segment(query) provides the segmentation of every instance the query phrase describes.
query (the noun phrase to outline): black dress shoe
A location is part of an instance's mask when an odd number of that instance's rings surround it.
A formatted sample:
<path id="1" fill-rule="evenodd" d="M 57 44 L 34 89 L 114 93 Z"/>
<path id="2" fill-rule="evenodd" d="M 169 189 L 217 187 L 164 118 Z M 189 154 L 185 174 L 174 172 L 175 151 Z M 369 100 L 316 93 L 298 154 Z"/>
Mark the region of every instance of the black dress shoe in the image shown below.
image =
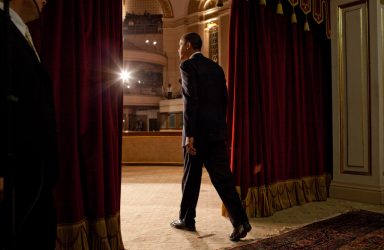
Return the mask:
<path id="1" fill-rule="evenodd" d="M 238 241 L 242 238 L 246 237 L 247 233 L 252 229 L 251 225 L 247 222 L 244 223 L 239 225 L 240 226 L 235 227 L 231 235 L 230 236 L 230 240 L 233 241 Z"/>
<path id="2" fill-rule="evenodd" d="M 175 220 L 171 222 L 170 225 L 175 228 L 188 231 L 196 231 L 195 225 L 194 224 L 192 225 L 187 225 L 184 221 L 180 220 Z"/>

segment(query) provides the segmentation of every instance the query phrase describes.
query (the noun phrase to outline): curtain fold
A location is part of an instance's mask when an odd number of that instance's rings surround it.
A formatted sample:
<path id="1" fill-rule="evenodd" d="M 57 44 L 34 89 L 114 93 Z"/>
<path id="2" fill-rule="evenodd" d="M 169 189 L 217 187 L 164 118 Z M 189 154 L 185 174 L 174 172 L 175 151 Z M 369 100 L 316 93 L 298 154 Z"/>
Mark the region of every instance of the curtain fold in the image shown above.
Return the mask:
<path id="1" fill-rule="evenodd" d="M 231 167 L 243 201 L 249 216 L 270 216 L 276 211 L 309 201 L 325 200 L 327 196 L 327 174 L 331 168 L 331 111 L 330 107 L 331 79 L 330 40 L 326 37 L 324 24 L 319 25 L 301 13 L 297 13 L 298 24 L 291 24 L 290 14 L 284 15 L 275 14 L 278 1 L 269 0 L 267 6 L 259 5 L 259 1 L 232 1 L 230 28 L 228 89 L 229 95 L 228 115 L 231 149 Z M 303 31 L 305 19 L 310 23 L 311 31 Z M 284 13 L 292 13 L 292 7 L 285 2 Z M 261 165 L 261 172 L 257 169 Z"/>
<path id="2" fill-rule="evenodd" d="M 57 249 L 123 249 L 120 228 L 121 151 L 122 111 L 122 88 L 118 73 L 122 65 L 122 1 L 86 0 L 80 1 L 68 0 L 66 1 L 49 1 L 42 16 L 40 28 L 34 28 L 41 54 L 53 79 L 59 148 L 60 176 L 59 183 L 55 191 L 55 198 L 57 207 L 58 227 Z"/>

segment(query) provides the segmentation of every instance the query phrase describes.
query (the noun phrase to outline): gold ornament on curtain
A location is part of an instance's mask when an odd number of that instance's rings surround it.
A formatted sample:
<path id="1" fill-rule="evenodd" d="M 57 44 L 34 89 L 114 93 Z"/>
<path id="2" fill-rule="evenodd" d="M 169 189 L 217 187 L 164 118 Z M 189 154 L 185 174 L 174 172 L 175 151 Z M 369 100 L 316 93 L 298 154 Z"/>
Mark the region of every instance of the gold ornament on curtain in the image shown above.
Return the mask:
<path id="1" fill-rule="evenodd" d="M 309 22 L 308 24 L 307 18 L 307 14 L 306 17 L 306 21 L 304 25 L 304 31 L 310 31 Z"/>
<path id="2" fill-rule="evenodd" d="M 295 5 L 296 7 L 298 5 L 298 1 L 300 0 L 288 0 L 288 1 L 291 5 L 293 7 L 293 11 L 291 17 L 291 23 L 295 24 L 297 23 L 297 19 L 295 11 Z"/>
<path id="3" fill-rule="evenodd" d="M 306 31 L 310 31 L 309 24 L 307 19 L 307 15 L 311 12 L 311 0 L 300 0 L 300 7 L 303 12 L 306 16 L 306 20 L 304 26 L 304 30 Z"/>
<path id="4" fill-rule="evenodd" d="M 323 22 L 324 20 L 324 14 L 323 16 L 324 11 L 323 8 L 325 8 L 324 3 L 325 5 L 325 1 L 313 1 L 313 6 L 312 11 L 313 19 L 319 24 Z"/>
<path id="5" fill-rule="evenodd" d="M 326 22 L 326 34 L 329 39 L 330 37 L 330 27 L 329 8 L 329 2 L 326 0 L 313 0 L 312 7 L 312 11 L 313 19 L 319 24 L 321 24 L 324 20 L 325 18 Z"/>
<path id="6" fill-rule="evenodd" d="M 279 14 L 283 15 L 284 14 L 282 5 L 280 0 L 279 1 L 277 5 L 277 8 L 276 13 Z"/>
<path id="7" fill-rule="evenodd" d="M 304 31 L 310 31 L 310 27 L 308 21 L 308 14 L 312 13 L 313 18 L 317 24 L 321 24 L 325 19 L 326 25 L 326 34 L 327 38 L 331 39 L 331 35 L 330 10 L 330 0 L 286 0 L 292 5 L 293 9 L 291 17 L 291 23 L 296 24 L 297 22 L 296 11 L 295 7 L 299 5 L 301 10 L 305 14 L 305 18 Z M 281 0 L 279 0 L 277 5 L 276 14 L 284 14 L 282 5 Z M 264 6 L 267 4 L 267 0 L 259 0 L 259 4 Z"/>
<path id="8" fill-rule="evenodd" d="M 294 6 L 293 9 L 291 17 L 291 22 L 292 24 L 296 24 L 297 23 L 297 19 L 295 11 L 295 10 Z"/>

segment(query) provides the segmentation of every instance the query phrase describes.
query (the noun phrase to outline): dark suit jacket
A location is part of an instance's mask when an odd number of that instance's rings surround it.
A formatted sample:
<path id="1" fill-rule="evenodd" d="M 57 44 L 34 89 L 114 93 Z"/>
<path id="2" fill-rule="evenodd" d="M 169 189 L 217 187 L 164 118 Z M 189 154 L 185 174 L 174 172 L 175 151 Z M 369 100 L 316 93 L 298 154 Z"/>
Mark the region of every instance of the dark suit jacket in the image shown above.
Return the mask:
<path id="1" fill-rule="evenodd" d="M 1 156 L 0 174 L 4 175 L 6 171 L 12 170 L 15 174 L 16 194 L 16 200 L 18 208 L 28 209 L 38 193 L 43 182 L 42 192 L 49 191 L 56 185 L 58 175 L 56 134 L 52 86 L 52 82 L 36 56 L 33 50 L 15 25 L 11 22 L 6 36 L 4 27 L 4 12 L 0 10 L 0 94 L 1 128 L 0 132 Z M 9 91 L 15 101 L 9 110 L 8 100 Z M 26 211 L 17 211 L 21 213 Z"/>
<path id="2" fill-rule="evenodd" d="M 180 68 L 182 83 L 182 89 L 184 105 L 184 110 L 183 142 L 183 147 L 185 142 L 185 136 L 194 137 L 196 144 L 227 139 L 227 123 L 226 125 L 227 96 L 226 79 L 222 68 L 218 64 L 199 53 L 181 63 Z"/>

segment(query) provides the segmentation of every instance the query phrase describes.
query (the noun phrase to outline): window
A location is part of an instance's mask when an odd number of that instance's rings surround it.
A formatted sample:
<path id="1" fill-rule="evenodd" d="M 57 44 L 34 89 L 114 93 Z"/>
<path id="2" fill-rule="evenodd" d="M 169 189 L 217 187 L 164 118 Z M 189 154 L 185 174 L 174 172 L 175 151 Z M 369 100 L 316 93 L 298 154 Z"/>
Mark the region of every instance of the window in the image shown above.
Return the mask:
<path id="1" fill-rule="evenodd" d="M 218 52 L 219 54 L 218 45 L 218 27 L 216 26 L 209 28 L 209 58 L 218 63 Z"/>
<path id="2" fill-rule="evenodd" d="M 181 130 L 183 126 L 183 113 L 161 113 L 160 116 L 160 126 L 161 130 Z"/>

